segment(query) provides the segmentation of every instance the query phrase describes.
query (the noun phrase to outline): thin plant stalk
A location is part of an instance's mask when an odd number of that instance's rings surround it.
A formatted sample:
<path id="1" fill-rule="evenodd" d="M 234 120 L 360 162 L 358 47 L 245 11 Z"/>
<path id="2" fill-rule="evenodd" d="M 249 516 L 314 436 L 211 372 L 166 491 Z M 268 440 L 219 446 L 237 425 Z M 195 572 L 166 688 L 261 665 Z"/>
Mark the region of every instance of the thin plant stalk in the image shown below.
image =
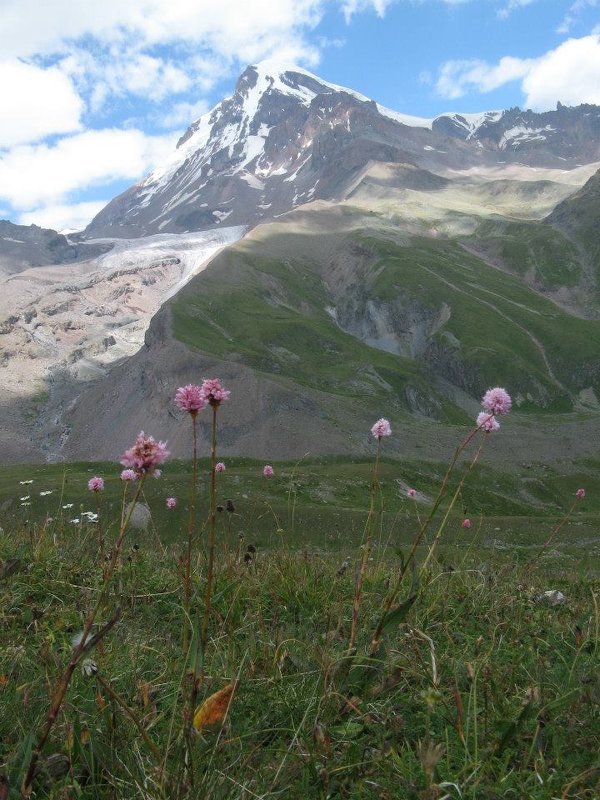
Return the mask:
<path id="1" fill-rule="evenodd" d="M 182 637 L 182 648 L 184 656 L 187 654 L 189 646 L 189 614 L 191 595 L 191 568 L 193 537 L 195 526 L 197 487 L 197 413 L 191 413 L 192 425 L 192 476 L 190 492 L 187 546 L 183 587 L 183 605 L 184 613 Z"/>
<path id="2" fill-rule="evenodd" d="M 352 651 L 355 645 L 357 632 L 363 581 L 370 550 L 370 546 L 372 535 L 373 520 L 375 515 L 375 503 L 378 485 L 379 466 L 381 447 L 381 437 L 378 437 L 377 451 L 373 469 L 371 485 L 370 505 L 365 530 L 365 535 L 361 560 L 358 574 L 356 580 L 353 604 L 352 619 L 351 629 L 348 650 Z"/>
<path id="3" fill-rule="evenodd" d="M 155 758 L 157 763 L 160 764 L 162 760 L 162 754 L 157 746 L 148 735 L 141 722 L 133 710 L 127 705 L 125 701 L 117 692 L 108 681 L 98 674 L 96 674 L 96 680 L 113 700 L 119 705 L 135 726 Z"/>
<path id="4" fill-rule="evenodd" d="M 209 542 L 208 555 L 207 578 L 205 594 L 204 613 L 202 623 L 200 640 L 202 655 L 201 680 L 204 672 L 204 657 L 208 636 L 208 630 L 211 607 L 214 566 L 214 558 L 216 531 L 216 468 L 217 422 L 217 405 L 212 405 L 211 461 L 211 481 L 209 527 Z"/>
<path id="5" fill-rule="evenodd" d="M 538 552 L 525 563 L 522 569 L 524 570 L 529 568 L 533 563 L 539 559 L 555 538 L 571 516 L 580 498 L 576 496 L 569 509 L 562 519 L 557 523 L 551 531 L 548 537 Z"/>
<path id="6" fill-rule="evenodd" d="M 96 509 L 98 529 L 98 536 L 99 556 L 100 564 L 102 564 L 104 560 L 104 534 L 102 526 L 102 521 L 100 513 L 101 508 L 100 497 L 100 492 L 94 492 L 95 496 L 96 504 Z"/>
<path id="7" fill-rule="evenodd" d="M 420 543 L 426 534 L 433 519 L 440 505 L 448 487 L 449 480 L 460 456 L 478 432 L 482 429 L 481 424 L 472 430 L 465 439 L 456 449 L 448 467 L 432 508 L 420 528 L 409 553 L 408 557 L 401 568 L 393 588 L 389 593 L 383 604 L 383 610 L 371 641 L 370 654 L 372 655 L 377 651 L 387 615 L 396 600 L 406 574 L 410 567 Z"/>
<path id="8" fill-rule="evenodd" d="M 438 544 L 457 499 L 460 494 L 465 481 L 467 477 L 474 467 L 478 460 L 486 440 L 484 436 L 475 455 L 459 484 L 447 509 L 443 519 L 439 526 L 426 558 L 420 570 L 420 575 L 424 572 L 428 565 Z"/>
<path id="9" fill-rule="evenodd" d="M 88 643 L 88 638 L 97 616 L 107 597 L 111 579 L 113 575 L 118 562 L 127 528 L 136 503 L 141 491 L 144 479 L 143 474 L 140 478 L 135 497 L 124 519 L 112 552 L 112 556 L 105 572 L 102 589 L 96 602 L 85 621 L 82 633 L 78 643 L 73 648 L 70 659 L 55 692 L 43 727 L 31 756 L 27 771 L 21 785 L 21 793 L 25 798 L 30 795 L 36 767 L 45 744 L 58 716 L 73 674 Z"/>

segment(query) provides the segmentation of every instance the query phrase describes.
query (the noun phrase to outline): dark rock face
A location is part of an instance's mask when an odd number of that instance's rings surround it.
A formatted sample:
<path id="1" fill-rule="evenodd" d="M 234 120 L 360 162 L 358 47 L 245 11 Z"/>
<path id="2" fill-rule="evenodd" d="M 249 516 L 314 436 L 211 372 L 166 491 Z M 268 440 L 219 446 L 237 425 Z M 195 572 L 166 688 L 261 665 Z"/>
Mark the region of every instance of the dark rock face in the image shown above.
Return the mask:
<path id="1" fill-rule="evenodd" d="M 432 120 L 420 120 L 393 113 L 357 93 L 327 83 L 297 68 L 281 69 L 267 63 L 247 68 L 238 81 L 234 93 L 189 127 L 169 162 L 107 205 L 87 228 L 86 237 L 108 236 L 129 237 L 164 232 L 176 233 L 228 225 L 254 225 L 314 199 L 340 199 L 356 174 L 372 161 L 408 165 L 432 172 L 515 161 L 540 166 L 565 168 L 600 159 L 600 108 L 588 105 L 538 114 L 518 109 L 474 115 L 447 114 Z"/>
<path id="2" fill-rule="evenodd" d="M 12 274 L 29 267 L 73 262 L 94 257 L 109 250 L 112 245 L 89 244 L 84 242 L 73 243 L 65 236 L 53 230 L 41 228 L 35 225 L 25 226 L 18 225 L 6 220 L 0 220 L 0 274 Z"/>

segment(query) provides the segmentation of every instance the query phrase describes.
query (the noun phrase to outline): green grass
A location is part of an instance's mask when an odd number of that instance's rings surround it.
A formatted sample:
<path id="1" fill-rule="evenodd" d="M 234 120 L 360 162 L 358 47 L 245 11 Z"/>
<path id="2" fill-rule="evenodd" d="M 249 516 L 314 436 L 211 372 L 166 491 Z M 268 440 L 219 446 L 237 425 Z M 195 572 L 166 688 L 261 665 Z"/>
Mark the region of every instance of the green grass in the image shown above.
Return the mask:
<path id="1" fill-rule="evenodd" d="M 194 790 L 180 786 L 182 752 L 178 737 L 188 685 L 181 655 L 180 549 L 165 525 L 159 533 L 169 544 L 164 549 L 151 537 L 138 539 L 139 551 L 126 550 L 119 590 L 123 617 L 92 655 L 102 676 L 128 705 L 159 750 L 166 771 L 162 790 L 154 757 L 131 721 L 101 685 L 77 671 L 45 753 L 65 756 L 69 773 L 56 779 L 42 772 L 35 782 L 35 797 L 128 800 L 132 798 L 362 798 L 498 798 L 512 796 L 537 800 L 597 797 L 599 777 L 598 640 L 597 578 L 584 557 L 550 556 L 523 573 L 511 557 L 478 548 L 476 531 L 447 544 L 439 562 L 423 576 L 420 595 L 403 622 L 388 626 L 378 656 L 369 662 L 364 656 L 390 581 L 398 572 L 396 548 L 375 549 L 364 587 L 357 656 L 349 670 L 344 666 L 353 591 L 353 567 L 337 575 L 346 551 L 346 536 L 330 554 L 312 545 L 296 552 L 283 546 L 260 549 L 249 567 L 240 557 L 246 545 L 219 543 L 214 608 L 200 700 L 234 680 L 240 681 L 225 726 L 193 738 Z M 15 798 L 29 736 L 38 730 L 84 615 L 100 586 L 100 574 L 95 559 L 95 530 L 91 525 L 77 534 L 68 529 L 30 535 L 15 526 L 0 535 L 0 559 L 20 558 L 19 569 L 0 583 L 0 699 L 0 772 L 8 775 Z M 193 617 L 201 616 L 205 566 L 202 547 L 194 568 Z M 566 606 L 553 608 L 532 599 L 546 589 L 559 589 L 569 598 Z"/>
<path id="2" fill-rule="evenodd" d="M 487 256 L 499 261 L 507 269 L 544 291 L 553 290 L 562 287 L 573 287 L 579 284 L 582 274 L 582 269 L 576 247 L 558 231 L 546 224 L 532 221 L 521 222 L 498 219 L 485 221 L 480 224 L 473 238 L 474 243 L 481 247 Z"/>

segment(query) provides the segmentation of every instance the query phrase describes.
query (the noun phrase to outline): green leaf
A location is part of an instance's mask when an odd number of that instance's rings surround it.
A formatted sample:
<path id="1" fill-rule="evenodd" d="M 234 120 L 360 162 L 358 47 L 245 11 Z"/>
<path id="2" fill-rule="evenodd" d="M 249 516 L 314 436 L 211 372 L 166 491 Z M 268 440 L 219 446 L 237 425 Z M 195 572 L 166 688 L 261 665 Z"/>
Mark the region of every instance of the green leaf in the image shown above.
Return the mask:
<path id="1" fill-rule="evenodd" d="M 403 623 L 406 619 L 410 610 L 417 599 L 418 594 L 414 593 L 396 607 L 388 612 L 384 620 L 382 627 L 382 632 L 393 626 Z"/>

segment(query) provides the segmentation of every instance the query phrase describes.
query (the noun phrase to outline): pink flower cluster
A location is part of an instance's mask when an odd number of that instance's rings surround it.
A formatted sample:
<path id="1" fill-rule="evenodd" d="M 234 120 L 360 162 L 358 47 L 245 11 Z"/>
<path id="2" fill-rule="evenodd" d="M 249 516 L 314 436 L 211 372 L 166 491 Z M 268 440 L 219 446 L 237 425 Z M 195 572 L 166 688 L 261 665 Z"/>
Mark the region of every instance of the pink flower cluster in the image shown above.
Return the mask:
<path id="1" fill-rule="evenodd" d="M 379 440 L 384 437 L 390 436 L 392 432 L 390 424 L 387 419 L 381 418 L 372 426 L 371 431 L 372 435 Z"/>
<path id="2" fill-rule="evenodd" d="M 499 430 L 500 425 L 493 415 L 484 411 L 479 413 L 476 421 L 477 427 L 484 431 L 484 432 L 489 433 Z"/>
<path id="3" fill-rule="evenodd" d="M 151 436 L 147 435 L 142 431 L 138 436 L 132 448 L 128 449 L 123 455 L 120 463 L 124 466 L 140 474 L 152 473 L 158 465 L 162 464 L 170 454 L 168 450 L 165 442 L 157 441 Z"/>
<path id="4" fill-rule="evenodd" d="M 177 503 L 177 499 L 173 497 L 168 497 L 166 500 L 166 505 L 167 509 L 172 509 L 176 507 Z"/>
<path id="5" fill-rule="evenodd" d="M 463 529 L 467 529 L 471 528 L 472 524 L 470 519 L 469 518 L 465 518 L 462 523 L 461 526 Z"/>
<path id="6" fill-rule="evenodd" d="M 202 395 L 207 403 L 214 407 L 219 405 L 223 402 L 229 400 L 230 396 L 230 391 L 224 389 L 221 384 L 219 378 L 214 378 L 210 379 L 204 379 L 201 388 Z"/>
<path id="7" fill-rule="evenodd" d="M 103 478 L 98 476 L 93 476 L 88 482 L 88 490 L 95 492 L 99 492 L 104 490 L 104 482 Z"/>
<path id="8" fill-rule="evenodd" d="M 417 493 L 416 494 L 416 490 L 413 488 L 409 488 L 407 491 L 407 497 L 410 498 L 415 498 Z"/>
<path id="9" fill-rule="evenodd" d="M 512 406 L 512 401 L 510 395 L 502 387 L 496 387 L 487 390 L 482 399 L 481 403 L 484 411 L 479 413 L 476 422 L 478 428 L 487 433 L 489 433 L 499 430 L 500 426 L 499 422 L 494 418 L 498 415 L 503 415 L 508 414 Z"/>
<path id="10" fill-rule="evenodd" d="M 486 391 L 482 399 L 482 407 L 488 414 L 497 415 L 504 415 L 508 414 L 512 406 L 512 401 L 510 395 L 502 387 L 496 387 Z"/>
<path id="11" fill-rule="evenodd" d="M 189 384 L 178 389 L 175 396 L 175 403 L 181 410 L 186 411 L 195 417 L 198 412 L 205 408 L 207 404 L 207 400 L 204 395 L 201 387 L 197 385 Z"/>
<path id="12" fill-rule="evenodd" d="M 584 498 L 586 493 L 584 488 L 580 488 L 576 491 L 576 495 L 577 499 L 582 499 Z"/>
<path id="13" fill-rule="evenodd" d="M 225 471 L 226 469 L 226 465 L 222 462 L 218 462 L 215 466 L 215 472 L 220 473 Z"/>
<path id="14" fill-rule="evenodd" d="M 263 471 L 263 476 L 267 478 L 270 477 L 274 475 L 274 470 L 272 466 L 268 464 L 264 466 Z"/>
<path id="15" fill-rule="evenodd" d="M 203 379 L 202 386 L 191 384 L 178 388 L 174 400 L 178 408 L 195 416 L 208 405 L 217 406 L 222 402 L 228 400 L 230 396 L 230 391 L 224 389 L 218 377 L 211 379 Z"/>
<path id="16" fill-rule="evenodd" d="M 138 476 L 136 472 L 132 469 L 124 469 L 121 473 L 120 477 L 122 481 L 128 482 L 136 480 Z"/>

